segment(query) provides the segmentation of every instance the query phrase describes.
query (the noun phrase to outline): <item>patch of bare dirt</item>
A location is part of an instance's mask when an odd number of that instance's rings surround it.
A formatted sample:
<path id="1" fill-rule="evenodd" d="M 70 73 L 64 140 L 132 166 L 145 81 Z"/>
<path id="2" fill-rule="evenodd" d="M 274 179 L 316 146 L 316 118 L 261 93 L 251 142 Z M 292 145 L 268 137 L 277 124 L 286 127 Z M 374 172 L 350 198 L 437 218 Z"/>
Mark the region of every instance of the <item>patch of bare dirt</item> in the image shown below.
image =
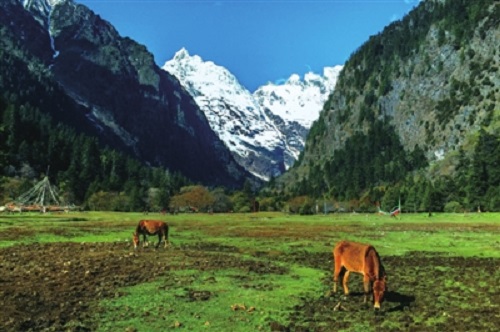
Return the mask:
<path id="1" fill-rule="evenodd" d="M 170 267 L 167 260 L 155 259 L 155 252 L 148 253 L 150 257 L 144 259 L 145 253 L 133 253 L 127 243 L 117 244 L 93 243 L 84 244 L 70 243 L 59 243 L 57 244 L 34 244 L 5 248 L 0 250 L 0 304 L 0 324 L 10 331 L 22 331 L 59 330 L 71 322 L 87 322 L 91 316 L 92 306 L 101 298 L 120 296 L 118 288 L 151 280 L 164 274 Z M 82 326 L 78 330 L 91 330 L 91 326 Z"/>
<path id="2" fill-rule="evenodd" d="M 131 249 L 130 243 L 63 243 L 22 245 L 0 249 L 0 325 L 8 331 L 58 331 L 63 330 L 90 331 L 95 328 L 92 318 L 98 302 L 102 299 L 122 296 L 120 288 L 146 282 L 168 275 L 170 270 L 186 268 L 204 270 L 229 268 L 234 267 L 244 271 L 262 274 L 274 273 L 283 274 L 289 270 L 271 262 L 263 262 L 243 259 L 231 253 L 238 251 L 232 247 L 203 243 L 177 248 L 158 249 L 148 248 L 136 252 Z M 192 291 L 188 294 L 190 301 L 207 301 L 212 295 L 208 292 Z"/>
<path id="3" fill-rule="evenodd" d="M 150 248 L 134 252 L 128 243 L 65 243 L 21 245 L 0 249 L 0 326 L 7 331 L 91 331 L 96 329 L 95 315 L 99 300 L 122 296 L 120 289 L 166 276 L 171 277 L 170 271 L 184 269 L 211 270 L 233 268 L 241 269 L 241 274 L 235 277 L 242 287 L 252 287 L 261 290 L 272 290 L 275 285 L 263 282 L 257 283 L 247 280 L 249 274 L 286 274 L 290 272 L 283 263 L 290 263 L 316 268 L 325 272 L 321 282 L 325 292 L 311 297 L 303 297 L 300 304 L 294 307 L 288 323 L 271 322 L 269 329 L 284 331 L 334 331 L 356 327 L 364 323 L 371 328 L 392 331 L 406 330 L 411 331 L 495 331 L 500 324 L 500 293 L 497 288 L 500 277 L 500 260 L 491 258 L 462 258 L 415 252 L 402 256 L 381 257 L 388 275 L 389 288 L 381 311 L 376 313 L 371 304 L 363 304 L 362 277 L 352 274 L 349 285 L 352 293 L 346 300 L 340 293 L 331 294 L 332 280 L 332 255 L 329 249 L 322 253 L 311 253 L 299 246 L 292 253 L 255 251 L 254 256 L 242 258 L 238 248 L 199 241 L 193 244 L 157 250 Z M 191 289 L 189 280 L 176 280 L 172 277 L 167 282 L 180 283 L 186 288 L 186 299 L 193 302 L 210 300 L 213 294 L 208 291 Z M 217 282 L 208 278 L 206 282 Z"/>
<path id="4" fill-rule="evenodd" d="M 348 330 L 364 323 L 375 330 L 381 329 L 391 331 L 496 331 L 500 323 L 500 292 L 498 292 L 498 281 L 500 277 L 500 260 L 492 258 L 471 258 L 430 255 L 420 252 L 413 252 L 403 256 L 392 256 L 381 258 L 388 274 L 388 290 L 380 312 L 374 311 L 372 303 L 363 303 L 362 277 L 352 273 L 349 282 L 351 293 L 349 297 L 345 298 L 340 285 L 340 292 L 333 294 L 329 291 L 315 298 L 304 298 L 302 303 L 294 308 L 294 312 L 290 317 L 291 322 L 284 331 L 327 331 Z M 333 283 L 329 272 L 322 282 L 328 290 Z M 318 260 L 323 261 L 327 258 L 326 255 Z"/>

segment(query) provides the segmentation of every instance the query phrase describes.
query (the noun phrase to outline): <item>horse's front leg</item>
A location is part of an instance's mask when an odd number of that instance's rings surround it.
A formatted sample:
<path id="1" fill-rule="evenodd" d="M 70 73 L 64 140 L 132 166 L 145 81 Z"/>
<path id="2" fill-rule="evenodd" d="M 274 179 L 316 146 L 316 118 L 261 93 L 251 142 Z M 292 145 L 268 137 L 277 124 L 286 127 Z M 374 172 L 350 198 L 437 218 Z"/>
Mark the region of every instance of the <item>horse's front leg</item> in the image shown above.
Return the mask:
<path id="1" fill-rule="evenodd" d="M 370 280 L 368 276 L 366 275 L 365 274 L 363 279 L 364 289 L 364 302 L 365 304 L 368 300 L 370 288 Z"/>
<path id="2" fill-rule="evenodd" d="M 335 293 L 337 292 L 338 280 L 339 275 L 342 268 L 340 260 L 334 257 L 334 262 L 333 281 L 333 292 Z"/>
<path id="3" fill-rule="evenodd" d="M 143 234 L 143 248 L 147 246 L 148 246 L 147 239 L 147 238 L 146 234 Z"/>
<path id="4" fill-rule="evenodd" d="M 162 237 L 161 233 L 158 233 L 158 242 L 156 246 L 156 249 L 158 249 L 161 243 Z"/>

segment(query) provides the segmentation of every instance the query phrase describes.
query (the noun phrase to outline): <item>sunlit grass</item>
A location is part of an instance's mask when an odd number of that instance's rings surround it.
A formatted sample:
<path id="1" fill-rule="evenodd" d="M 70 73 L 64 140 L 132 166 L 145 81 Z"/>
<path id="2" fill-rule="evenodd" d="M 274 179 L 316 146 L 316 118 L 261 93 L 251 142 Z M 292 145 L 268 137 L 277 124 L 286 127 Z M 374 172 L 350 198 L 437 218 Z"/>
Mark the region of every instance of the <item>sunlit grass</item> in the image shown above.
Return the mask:
<path id="1" fill-rule="evenodd" d="M 203 240 L 229 246 L 235 246 L 244 251 L 267 250 L 287 251 L 291 247 L 306 247 L 308 251 L 323 251 L 327 245 L 333 246 L 338 240 L 347 239 L 374 244 L 381 254 L 402 255 L 410 251 L 444 252 L 451 255 L 495 257 L 500 257 L 500 247 L 497 239 L 500 226 L 500 213 L 434 214 L 431 218 L 426 214 L 403 214 L 400 219 L 372 214 L 341 214 L 302 216 L 277 213 L 239 214 L 189 214 L 169 215 L 133 213 L 93 212 L 75 212 L 67 214 L 40 214 L 0 215 L 0 246 L 9 246 L 21 242 L 116 242 L 129 241 L 136 224 L 141 218 L 165 220 L 170 224 L 170 237 L 174 245 L 189 245 Z"/>
<path id="2" fill-rule="evenodd" d="M 181 327 L 193 331 L 208 329 L 219 331 L 254 331 L 258 329 L 266 330 L 271 321 L 287 322 L 287 317 L 294 305 L 299 303 L 301 297 L 320 292 L 319 283 L 320 274 L 316 270 L 302 267 L 293 267 L 287 274 L 260 275 L 235 269 L 228 269 L 220 271 L 201 272 L 197 270 L 183 270 L 174 272 L 166 279 L 151 283 L 138 285 L 124 289 L 125 295 L 115 299 L 100 301 L 101 313 L 98 318 L 100 331 L 122 330 L 133 327 L 141 331 L 156 331 L 176 327 Z M 191 294 L 206 294 L 206 298 L 193 298 Z M 189 282 L 189 287 L 175 287 L 177 282 L 184 284 Z"/>

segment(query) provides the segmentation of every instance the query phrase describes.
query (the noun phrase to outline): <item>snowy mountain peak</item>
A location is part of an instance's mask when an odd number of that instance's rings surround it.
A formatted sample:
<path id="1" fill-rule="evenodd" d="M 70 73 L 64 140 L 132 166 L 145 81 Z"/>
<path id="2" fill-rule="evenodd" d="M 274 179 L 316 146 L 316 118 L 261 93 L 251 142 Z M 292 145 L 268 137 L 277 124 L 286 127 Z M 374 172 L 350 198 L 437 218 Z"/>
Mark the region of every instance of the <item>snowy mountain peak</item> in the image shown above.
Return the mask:
<path id="1" fill-rule="evenodd" d="M 312 72 L 309 72 L 304 75 L 304 81 L 308 84 L 313 84 L 320 83 L 322 79 L 321 76 L 317 74 Z"/>
<path id="2" fill-rule="evenodd" d="M 340 73 L 343 68 L 343 66 L 339 65 L 332 67 L 325 67 L 323 73 L 323 75 L 327 80 L 331 82 L 333 81 L 337 82 L 336 81 Z"/>
<path id="3" fill-rule="evenodd" d="M 203 112 L 212 128 L 231 151 L 237 162 L 256 175 L 264 179 L 280 174 L 284 169 L 283 163 L 277 163 L 278 158 L 275 154 L 281 154 L 284 149 L 280 132 L 276 129 L 248 90 L 246 90 L 228 70 L 209 61 L 203 61 L 198 55 L 192 56 L 184 49 L 180 49 L 175 55 L 173 59 L 166 62 L 162 68 L 178 78 L 181 83 L 190 94 Z"/>
<path id="4" fill-rule="evenodd" d="M 260 87 L 254 92 L 254 96 L 262 107 L 269 109 L 275 114 L 287 121 L 294 121 L 309 129 L 313 122 L 319 117 L 319 113 L 328 97 L 333 91 L 342 66 L 337 66 L 333 67 L 325 67 L 323 71 L 323 76 L 312 72 L 305 73 L 303 81 L 298 74 L 292 74 L 285 84 L 278 85 L 274 84 L 270 84 Z"/>
<path id="5" fill-rule="evenodd" d="M 285 84 L 296 85 L 301 84 L 301 80 L 299 75 L 297 74 L 292 74 L 286 82 Z"/>
<path id="6" fill-rule="evenodd" d="M 179 79 L 182 84 L 205 114 L 212 128 L 230 149 L 238 163 L 254 174 L 264 179 L 279 175 L 294 163 L 304 146 L 305 138 L 311 124 L 317 118 L 328 95 L 332 92 L 339 72 L 325 68 L 323 76 L 311 72 L 306 74 L 303 81 L 298 74 L 292 74 L 284 84 L 278 85 L 270 83 L 257 89 L 253 94 L 240 84 L 235 76 L 225 68 L 210 61 L 204 61 L 199 55 L 190 55 L 186 48 L 181 48 L 162 68 Z"/>
<path id="7" fill-rule="evenodd" d="M 175 54 L 173 58 L 174 61 L 181 61 L 185 59 L 189 59 L 190 56 L 188 51 L 183 47 L 178 51 Z"/>

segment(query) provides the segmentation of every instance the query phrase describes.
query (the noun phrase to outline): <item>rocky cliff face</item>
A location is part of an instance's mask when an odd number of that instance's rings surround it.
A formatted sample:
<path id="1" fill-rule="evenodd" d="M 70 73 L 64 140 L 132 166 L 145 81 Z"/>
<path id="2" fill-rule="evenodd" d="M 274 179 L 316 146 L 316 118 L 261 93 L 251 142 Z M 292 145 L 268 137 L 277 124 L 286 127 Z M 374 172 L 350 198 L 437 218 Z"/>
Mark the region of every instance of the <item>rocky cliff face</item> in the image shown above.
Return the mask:
<path id="1" fill-rule="evenodd" d="M 8 45 L 8 52 L 25 62 L 28 68 L 35 68 L 42 80 L 49 80 L 58 84 L 80 109 L 78 115 L 74 109 L 63 112 L 75 112 L 74 117 L 80 119 L 77 126 L 93 128 L 93 134 L 98 135 L 104 144 L 122 147 L 147 164 L 167 167 L 172 170 L 179 171 L 191 179 L 209 184 L 234 186 L 242 183 L 249 174 L 235 162 L 229 151 L 211 129 L 204 115 L 188 93 L 183 89 L 176 78 L 157 67 L 152 56 L 145 47 L 128 38 L 122 38 L 113 27 L 87 8 L 70 0 L 7 0 L 2 2 L 1 25 L 4 45 Z M 43 110 L 57 113 L 57 105 L 54 109 Z"/>
<path id="2" fill-rule="evenodd" d="M 204 61 L 197 55 L 192 56 L 183 48 L 170 60 L 162 68 L 177 77 L 205 114 L 212 128 L 231 150 L 238 163 L 257 176 L 265 180 L 280 175 L 295 162 L 304 145 L 306 135 L 311 124 L 318 116 L 324 102 L 333 90 L 341 66 L 326 68 L 323 76 L 310 73 L 305 75 L 304 81 L 297 75 L 292 75 L 288 81 L 281 85 L 270 84 L 260 87 L 253 94 L 240 84 L 235 76 L 225 68 L 210 61 Z"/>
<path id="3" fill-rule="evenodd" d="M 323 166 L 327 160 L 333 160 L 337 151 L 343 148 L 347 140 L 355 135 L 369 132 L 377 120 L 392 125 L 405 151 L 411 153 L 417 146 L 423 150 L 428 163 L 437 163 L 433 172 L 445 174 L 453 171 L 453 160 L 459 148 L 470 151 L 475 142 L 479 129 L 490 124 L 494 111 L 500 108 L 499 16 L 500 6 L 498 2 L 490 1 L 469 2 L 465 1 L 425 1 L 400 21 L 394 22 L 377 35 L 370 38 L 346 63 L 333 94 L 326 103 L 318 121 L 313 125 L 300 166 L 286 177 L 293 187 L 293 178 L 308 178 L 310 169 Z M 382 151 L 383 147 L 374 146 L 373 149 Z"/>

